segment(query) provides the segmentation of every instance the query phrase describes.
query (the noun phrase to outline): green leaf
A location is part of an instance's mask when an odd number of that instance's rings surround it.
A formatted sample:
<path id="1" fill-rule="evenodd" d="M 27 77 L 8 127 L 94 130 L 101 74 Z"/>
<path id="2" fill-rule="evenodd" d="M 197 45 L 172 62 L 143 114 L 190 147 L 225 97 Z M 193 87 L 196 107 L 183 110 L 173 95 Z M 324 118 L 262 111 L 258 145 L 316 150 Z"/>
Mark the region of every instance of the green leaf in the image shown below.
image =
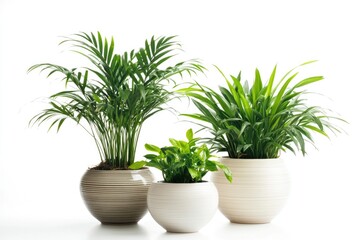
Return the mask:
<path id="1" fill-rule="evenodd" d="M 139 169 L 143 167 L 147 164 L 147 161 L 138 161 L 136 162 L 135 162 L 129 166 L 129 169 L 135 170 Z"/>
<path id="2" fill-rule="evenodd" d="M 319 81 L 324 79 L 323 76 L 313 76 L 315 77 L 310 77 L 303 80 L 296 84 L 294 87 L 295 88 L 301 87 L 315 82 Z"/>
<path id="3" fill-rule="evenodd" d="M 162 165 L 158 164 L 160 163 L 155 161 L 149 161 L 151 162 L 147 162 L 146 166 L 150 167 L 154 167 L 162 171 L 164 170 Z"/>
<path id="4" fill-rule="evenodd" d="M 189 142 L 193 139 L 193 130 L 190 128 L 188 131 L 187 129 L 186 136 Z"/>
<path id="5" fill-rule="evenodd" d="M 98 103 L 101 103 L 102 102 L 98 95 L 94 93 L 93 92 L 92 96 L 94 100 Z"/>
<path id="6" fill-rule="evenodd" d="M 66 119 L 67 118 L 64 118 L 60 120 L 58 124 L 57 131 L 58 133 L 62 125 Z"/>
<path id="7" fill-rule="evenodd" d="M 103 52 L 103 46 L 102 37 L 99 31 L 98 34 L 98 40 L 99 48 L 101 55 Z"/>
<path id="8" fill-rule="evenodd" d="M 327 137 L 329 137 L 324 131 L 319 129 L 319 128 L 309 125 L 307 125 L 303 126 L 311 130 L 321 134 Z"/>
<path id="9" fill-rule="evenodd" d="M 158 153 L 162 152 L 160 151 L 162 150 L 158 147 L 154 145 L 149 144 L 145 144 L 145 148 L 146 150 Z"/>
<path id="10" fill-rule="evenodd" d="M 142 85 L 138 85 L 138 88 L 140 92 L 141 96 L 144 101 L 146 100 L 146 96 L 145 87 Z"/>
<path id="11" fill-rule="evenodd" d="M 145 158 L 151 160 L 156 160 L 158 157 L 158 155 L 152 154 L 148 154 L 144 155 Z"/>
<path id="12" fill-rule="evenodd" d="M 177 147 L 181 147 L 181 144 L 179 143 L 180 142 L 172 138 L 170 138 L 169 141 L 172 145 L 172 146 Z"/>
<path id="13" fill-rule="evenodd" d="M 275 99 L 272 109 L 272 114 L 276 114 L 275 113 L 277 110 L 281 100 L 288 86 L 292 80 L 296 77 L 298 73 L 293 74 L 289 79 L 288 77 L 288 79 L 282 86 L 280 90 Z"/>
<path id="14" fill-rule="evenodd" d="M 229 168 L 223 164 L 219 162 L 215 161 L 214 162 L 216 165 L 218 167 L 223 171 L 225 176 L 229 182 L 232 182 L 232 174 Z"/>
<path id="15" fill-rule="evenodd" d="M 111 65 L 112 61 L 113 54 L 114 48 L 114 39 L 112 36 L 110 46 L 108 52 L 107 59 L 107 63 L 108 61 Z"/>
<path id="16" fill-rule="evenodd" d="M 275 78 L 277 65 L 276 64 L 271 74 L 268 84 L 267 84 L 265 96 L 266 98 L 270 96 L 272 92 L 272 88 L 274 81 Z"/>
<path id="17" fill-rule="evenodd" d="M 218 170 L 217 167 L 216 163 L 214 161 L 208 160 L 210 161 L 206 161 L 206 168 L 210 171 L 216 171 Z"/>
<path id="18" fill-rule="evenodd" d="M 260 92 L 262 89 L 262 82 L 259 70 L 257 69 L 256 68 L 255 75 L 255 79 L 254 84 L 251 90 L 252 96 L 252 100 L 253 104 L 256 104 L 256 102 L 259 96 Z"/>
<path id="19" fill-rule="evenodd" d="M 194 179 L 198 178 L 199 174 L 198 171 L 197 171 L 193 168 L 188 168 L 188 171 L 193 179 Z"/>

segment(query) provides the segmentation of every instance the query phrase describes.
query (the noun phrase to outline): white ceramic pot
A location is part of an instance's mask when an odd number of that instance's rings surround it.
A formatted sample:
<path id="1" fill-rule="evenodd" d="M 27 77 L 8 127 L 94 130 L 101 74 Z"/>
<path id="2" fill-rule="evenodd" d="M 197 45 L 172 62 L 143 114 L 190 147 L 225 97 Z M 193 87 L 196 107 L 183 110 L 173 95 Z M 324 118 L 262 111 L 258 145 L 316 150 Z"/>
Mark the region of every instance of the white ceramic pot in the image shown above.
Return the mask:
<path id="1" fill-rule="evenodd" d="M 216 188 L 213 183 L 209 182 L 189 183 L 172 183 L 158 182 L 156 183 L 152 183 L 148 192 L 148 196 L 147 200 L 149 211 L 155 221 L 169 232 L 196 232 L 210 221 L 217 210 L 218 206 L 218 193 Z"/>
<path id="2" fill-rule="evenodd" d="M 290 186 L 290 181 L 288 172 L 282 159 L 237 159 L 223 158 L 219 161 L 229 167 L 233 175 L 233 182 L 229 183 L 221 172 L 214 172 L 211 178 L 218 190 L 219 194 L 219 209 L 232 223 L 268 223 L 278 214 L 285 204 L 289 194 Z"/>
<path id="3" fill-rule="evenodd" d="M 80 188 L 83 199 L 90 213 L 103 224 L 134 223 L 138 222 L 147 212 L 147 193 L 151 183 L 154 181 L 154 177 L 149 169 L 131 170 L 93 170 L 91 169 L 86 171 L 81 180 Z"/>

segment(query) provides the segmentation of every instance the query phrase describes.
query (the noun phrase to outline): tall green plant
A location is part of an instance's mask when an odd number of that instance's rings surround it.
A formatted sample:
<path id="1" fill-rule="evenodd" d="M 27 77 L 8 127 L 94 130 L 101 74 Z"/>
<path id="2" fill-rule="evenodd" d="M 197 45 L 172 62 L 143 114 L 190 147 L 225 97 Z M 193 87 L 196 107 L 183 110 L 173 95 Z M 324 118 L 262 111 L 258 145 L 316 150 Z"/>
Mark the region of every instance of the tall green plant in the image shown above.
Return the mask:
<path id="1" fill-rule="evenodd" d="M 181 75 L 185 72 L 192 74 L 204 69 L 196 60 L 179 62 L 170 66 L 163 66 L 174 57 L 181 48 L 178 42 L 174 40 L 174 36 L 168 37 L 152 38 L 145 41 L 145 46 L 136 51 L 134 50 L 120 54 L 115 53 L 114 39 L 108 40 L 99 33 L 80 33 L 67 38 L 59 44 L 70 43 L 72 50 L 92 62 L 92 67 L 78 68 L 69 68 L 49 63 L 38 64 L 30 67 L 29 72 L 38 69 L 48 72 L 47 78 L 59 73 L 65 82 L 66 90 L 56 93 L 49 97 L 49 106 L 31 119 L 30 124 L 41 124 L 45 121 L 51 120 L 50 128 L 55 127 L 59 130 L 66 119 L 73 120 L 81 126 L 91 135 L 95 142 L 102 162 L 98 168 L 107 169 L 127 169 L 134 161 L 139 134 L 143 123 L 150 117 L 163 109 L 163 104 L 173 98 L 173 92 L 165 86 L 175 84 L 170 78 L 175 75 Z"/>
<path id="2" fill-rule="evenodd" d="M 281 150 L 289 150 L 295 153 L 295 149 L 299 150 L 305 155 L 305 151 L 306 142 L 314 143 L 311 133 L 316 132 L 328 137 L 326 130 L 340 132 L 329 120 L 333 119 L 340 119 L 328 115 L 323 108 L 316 106 L 308 106 L 305 96 L 307 92 L 304 87 L 323 79 L 323 76 L 313 76 L 295 82 L 298 72 L 293 72 L 298 68 L 312 62 L 307 62 L 287 72 L 277 83 L 275 82 L 276 70 L 275 66 L 267 83 L 262 80 L 259 70 L 255 70 L 255 79 L 251 87 L 247 81 L 241 81 L 241 75 L 231 76 L 230 80 L 218 69 L 225 79 L 228 88 L 220 86 L 218 92 L 199 84 L 195 84 L 180 91 L 190 97 L 200 113 L 188 114 L 182 114 L 210 125 L 202 125 L 210 131 L 213 137 L 211 140 L 218 151 L 227 151 L 230 158 L 278 158 Z"/>

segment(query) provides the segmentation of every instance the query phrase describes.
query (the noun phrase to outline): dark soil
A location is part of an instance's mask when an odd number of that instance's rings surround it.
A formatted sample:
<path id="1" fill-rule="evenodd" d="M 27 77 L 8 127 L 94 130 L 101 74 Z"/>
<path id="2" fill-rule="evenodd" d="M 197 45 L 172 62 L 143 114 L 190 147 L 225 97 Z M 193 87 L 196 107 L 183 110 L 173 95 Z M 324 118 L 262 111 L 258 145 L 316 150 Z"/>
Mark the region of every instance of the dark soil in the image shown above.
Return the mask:
<path id="1" fill-rule="evenodd" d="M 89 169 L 96 170 L 124 170 L 124 169 L 112 166 L 105 162 L 101 162 L 100 164 L 94 167 L 93 167 Z"/>

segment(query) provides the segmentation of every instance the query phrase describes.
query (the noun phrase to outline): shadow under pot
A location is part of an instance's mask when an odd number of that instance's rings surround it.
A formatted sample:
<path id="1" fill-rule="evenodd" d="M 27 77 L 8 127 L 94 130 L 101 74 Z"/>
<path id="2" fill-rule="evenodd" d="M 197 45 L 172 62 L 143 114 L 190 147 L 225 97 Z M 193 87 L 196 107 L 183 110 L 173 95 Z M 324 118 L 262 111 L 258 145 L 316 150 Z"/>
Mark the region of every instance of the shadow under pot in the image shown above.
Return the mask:
<path id="1" fill-rule="evenodd" d="M 154 181 L 154 177 L 149 169 L 131 170 L 100 170 L 88 169 L 82 177 L 80 186 L 81 194 L 87 208 L 92 215 L 103 224 L 123 224 L 136 223 L 147 213 L 147 194 L 150 184 Z"/>
<path id="2" fill-rule="evenodd" d="M 174 183 L 159 182 L 155 183 L 152 183 L 149 190 L 147 199 L 149 211 L 156 222 L 169 232 L 187 233 L 196 232 L 204 226 L 211 220 L 218 208 L 218 193 L 216 188 L 213 183 L 209 182 L 187 183 Z"/>
<path id="3" fill-rule="evenodd" d="M 233 178 L 233 182 L 229 183 L 221 173 L 215 172 L 211 175 L 211 179 L 217 187 L 219 194 L 219 209 L 232 223 L 269 223 L 281 210 L 284 206 L 288 197 L 290 189 L 290 181 L 288 172 L 282 159 L 241 159 L 221 158 L 219 161 L 229 167 L 232 172 Z"/>

